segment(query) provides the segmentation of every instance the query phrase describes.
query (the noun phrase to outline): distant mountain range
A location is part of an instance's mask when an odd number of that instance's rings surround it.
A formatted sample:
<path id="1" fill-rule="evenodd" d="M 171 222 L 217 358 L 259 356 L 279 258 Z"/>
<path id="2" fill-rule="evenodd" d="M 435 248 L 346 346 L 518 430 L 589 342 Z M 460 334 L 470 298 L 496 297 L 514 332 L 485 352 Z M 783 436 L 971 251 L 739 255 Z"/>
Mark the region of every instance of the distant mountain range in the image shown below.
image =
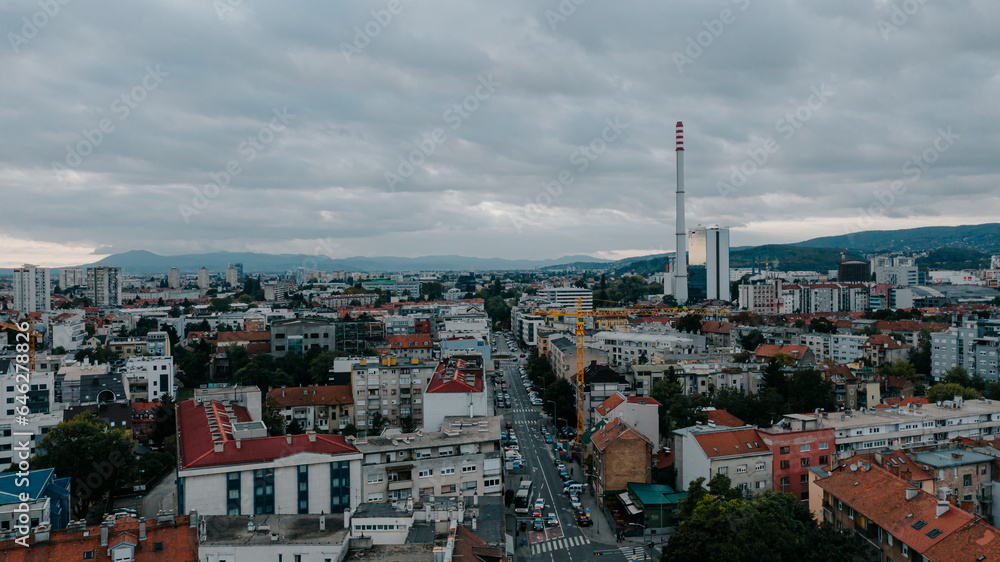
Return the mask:
<path id="1" fill-rule="evenodd" d="M 316 256 L 300 254 L 273 254 L 223 252 L 164 256 L 146 251 L 131 251 L 112 255 L 100 260 L 101 264 L 121 267 L 124 273 L 165 273 L 170 267 L 176 267 L 184 274 L 194 273 L 202 266 L 213 272 L 222 272 L 232 263 L 242 263 L 245 273 L 283 273 L 305 267 L 310 270 L 365 272 L 456 271 L 527 270 L 583 261 L 607 263 L 609 261 L 579 255 L 547 260 L 513 260 L 498 258 L 482 258 L 453 255 L 429 256 L 412 258 L 400 257 L 357 257 L 333 259 L 326 256 Z"/>
<path id="2" fill-rule="evenodd" d="M 169 268 L 176 267 L 186 274 L 194 273 L 202 266 L 213 272 L 223 272 L 230 263 L 242 263 L 247 273 L 284 273 L 301 267 L 330 271 L 375 272 L 446 271 L 493 271 L 585 269 L 604 269 L 618 273 L 637 273 L 646 275 L 663 270 L 669 253 L 635 257 L 614 261 L 583 255 L 568 256 L 547 260 L 524 260 L 447 255 L 416 257 L 356 257 L 335 259 L 301 254 L 272 254 L 225 252 L 168 256 L 137 250 L 109 256 L 98 263 L 121 267 L 126 274 L 165 274 Z M 849 234 L 816 238 L 793 244 L 731 248 L 731 267 L 765 267 L 765 262 L 773 270 L 808 270 L 823 271 L 834 269 L 841 258 L 840 250 L 846 250 L 848 259 L 862 259 L 864 254 L 899 252 L 936 252 L 922 261 L 922 265 L 943 267 L 980 264 L 991 254 L 1000 253 L 1000 223 L 947 227 L 926 227 L 887 231 L 866 231 Z M 0 270 L 0 275 L 11 275 L 12 269 Z"/>

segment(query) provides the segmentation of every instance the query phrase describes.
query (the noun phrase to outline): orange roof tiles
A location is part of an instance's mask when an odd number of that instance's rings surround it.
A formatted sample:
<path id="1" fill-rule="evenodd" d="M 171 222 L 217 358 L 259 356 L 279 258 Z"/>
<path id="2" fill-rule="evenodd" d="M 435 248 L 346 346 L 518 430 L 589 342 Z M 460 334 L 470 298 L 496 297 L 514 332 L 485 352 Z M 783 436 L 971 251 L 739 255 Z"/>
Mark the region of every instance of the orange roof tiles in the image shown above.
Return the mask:
<path id="1" fill-rule="evenodd" d="M 69 531 L 65 530 L 51 531 L 48 543 L 35 543 L 32 535 L 29 549 L 16 544 L 12 540 L 0 541 L 0 560 L 12 562 L 65 561 L 85 560 L 84 553 L 91 552 L 93 561 L 112 561 L 108 548 L 128 542 L 134 545 L 134 562 L 158 561 L 181 562 L 195 562 L 199 560 L 198 551 L 197 528 L 190 526 L 190 516 L 177 516 L 174 524 L 168 523 L 160 524 L 154 519 L 146 523 L 146 540 L 139 540 L 139 520 L 129 517 L 119 518 L 108 531 L 108 546 L 101 546 L 101 527 L 88 527 L 89 536 L 85 536 L 82 530 Z M 160 550 L 154 550 L 154 543 L 160 543 Z"/>
<path id="2" fill-rule="evenodd" d="M 431 348 L 433 344 L 432 339 L 429 334 L 414 334 L 410 335 L 397 335 L 385 337 L 392 349 Z"/>
<path id="3" fill-rule="evenodd" d="M 636 430 L 630 425 L 619 418 L 614 418 L 591 436 L 591 439 L 594 445 L 598 450 L 603 452 L 610 444 L 619 439 L 641 439 L 651 444 L 648 439 Z"/>
<path id="4" fill-rule="evenodd" d="M 855 471 L 839 469 L 828 477 L 816 481 L 819 487 L 884 529 L 917 552 L 925 552 L 954 532 L 973 521 L 972 515 L 951 505 L 942 515 L 937 516 L 937 497 L 918 489 L 912 499 L 906 500 L 907 489 L 914 487 L 877 465 L 863 464 Z"/>
<path id="5" fill-rule="evenodd" d="M 595 408 L 598 414 L 603 417 L 619 405 L 625 401 L 624 397 L 618 392 L 610 396 Z"/>
<path id="6" fill-rule="evenodd" d="M 924 553 L 925 558 L 933 562 L 976 562 L 1000 560 L 1000 531 L 982 520 L 978 520 L 971 525 L 948 535 L 944 539 Z"/>
<path id="7" fill-rule="evenodd" d="M 328 385 L 324 386 L 295 387 L 287 388 L 275 388 L 268 392 L 267 399 L 273 399 L 282 406 L 287 407 L 313 405 L 342 405 L 353 404 L 352 386 L 348 385 Z"/>
<path id="8" fill-rule="evenodd" d="M 740 455 L 765 453 L 771 451 L 755 429 L 748 428 L 746 429 L 737 429 L 726 431 L 719 431 L 699 433 L 694 433 L 695 439 L 708 458 L 715 458 Z"/>
<path id="9" fill-rule="evenodd" d="M 733 415 L 723 409 L 717 409 L 715 410 L 709 410 L 705 412 L 708 416 L 708 420 L 713 422 L 717 425 L 732 427 L 741 427 L 746 425 L 744 421 Z"/>
<path id="10" fill-rule="evenodd" d="M 897 349 L 907 347 L 894 339 L 885 335 L 877 334 L 869 337 L 863 345 L 864 348 L 877 347 L 888 349 Z"/>

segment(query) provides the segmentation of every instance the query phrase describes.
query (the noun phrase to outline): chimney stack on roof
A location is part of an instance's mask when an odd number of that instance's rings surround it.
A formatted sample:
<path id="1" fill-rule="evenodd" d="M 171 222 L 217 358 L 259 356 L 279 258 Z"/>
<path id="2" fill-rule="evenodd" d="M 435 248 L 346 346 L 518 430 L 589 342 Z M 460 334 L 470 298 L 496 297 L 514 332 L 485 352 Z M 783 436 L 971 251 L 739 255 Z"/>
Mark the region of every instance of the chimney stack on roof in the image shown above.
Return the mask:
<path id="1" fill-rule="evenodd" d="M 948 512 L 950 508 L 950 503 L 945 500 L 938 500 L 937 502 L 936 513 L 935 517 L 938 518 Z"/>

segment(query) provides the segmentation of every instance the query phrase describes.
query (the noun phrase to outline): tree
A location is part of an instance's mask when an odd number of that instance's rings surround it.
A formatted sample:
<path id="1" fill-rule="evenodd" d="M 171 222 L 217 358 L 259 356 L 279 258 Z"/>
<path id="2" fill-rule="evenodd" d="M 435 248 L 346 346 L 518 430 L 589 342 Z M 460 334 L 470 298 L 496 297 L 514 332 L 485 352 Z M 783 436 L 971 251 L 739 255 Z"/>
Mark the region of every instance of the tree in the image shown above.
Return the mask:
<path id="1" fill-rule="evenodd" d="M 549 401 L 555 401 L 555 414 L 557 418 L 562 418 L 570 425 L 576 426 L 576 392 L 573 384 L 565 378 L 556 378 L 553 381 L 546 384 L 543 394 L 543 408 L 550 406 Z M 554 424 L 558 425 L 558 420 L 553 420 Z M 551 412 L 551 408 L 546 411 Z"/>
<path id="2" fill-rule="evenodd" d="M 934 403 L 945 400 L 951 400 L 956 396 L 961 396 L 966 400 L 976 399 L 982 397 L 981 393 L 975 389 L 970 387 L 965 387 L 955 383 L 938 383 L 930 388 L 927 394 L 927 399 L 929 403 Z"/>
<path id="3" fill-rule="evenodd" d="M 662 300 L 663 305 L 670 308 L 677 308 L 678 304 L 675 295 L 665 295 Z"/>
<path id="4" fill-rule="evenodd" d="M 755 329 L 750 331 L 745 335 L 739 338 L 740 345 L 747 351 L 753 352 L 761 345 L 765 343 L 766 339 L 764 335 L 760 331 Z"/>
<path id="5" fill-rule="evenodd" d="M 971 386 L 972 380 L 967 371 L 967 370 L 960 366 L 956 366 L 944 372 L 945 373 L 942 382 L 959 384 L 960 386 L 967 387 Z"/>
<path id="6" fill-rule="evenodd" d="M 153 421 L 150 432 L 150 443 L 155 446 L 163 447 L 167 438 L 176 434 L 175 402 L 171 395 L 165 393 L 162 397 L 159 405 L 154 409 L 153 416 Z"/>
<path id="7" fill-rule="evenodd" d="M 54 468 L 58 477 L 71 477 L 72 510 L 75 518 L 86 518 L 92 505 L 100 500 L 109 492 L 131 481 L 136 473 L 135 443 L 129 431 L 123 428 L 108 428 L 105 423 L 90 412 L 85 412 L 57 425 L 41 438 L 36 449 L 38 453 L 30 459 L 30 469 Z"/>
<path id="8" fill-rule="evenodd" d="M 702 316 L 699 314 L 688 314 L 680 318 L 677 323 L 677 330 L 681 332 L 686 332 L 694 334 L 700 333 L 702 326 Z"/>
<path id="9" fill-rule="evenodd" d="M 807 506 L 790 494 L 777 493 L 769 490 L 754 499 L 717 497 L 704 489 L 701 482 L 696 481 L 700 489 L 689 489 L 687 497 L 679 502 L 685 509 L 678 509 L 681 522 L 665 547 L 661 560 L 702 562 L 706 560 L 726 560 L 736 562 L 780 562 L 789 561 L 820 562 L 860 562 L 867 559 L 861 546 L 848 535 L 835 529 L 828 523 L 817 525 Z M 690 507 L 692 495 L 695 506 Z"/>
<path id="10" fill-rule="evenodd" d="M 358 431 L 356 426 L 352 423 L 348 423 L 341 431 L 341 435 L 346 436 L 356 436 Z"/>
<path id="11" fill-rule="evenodd" d="M 793 412 L 811 412 L 818 408 L 827 411 L 833 411 L 835 407 L 833 396 L 833 384 L 831 380 L 824 378 L 821 372 L 815 369 L 800 369 L 794 371 L 788 382 L 788 400 L 789 404 L 788 411 Z"/>
<path id="12" fill-rule="evenodd" d="M 817 333 L 828 334 L 836 333 L 837 329 L 835 324 L 831 322 L 827 319 L 822 317 L 818 317 L 811 320 L 809 324 L 810 331 Z"/>
<path id="13" fill-rule="evenodd" d="M 923 395 L 925 389 L 923 376 L 918 374 L 913 364 L 906 360 L 900 360 L 888 363 L 884 363 L 879 367 L 877 371 L 880 376 L 889 377 L 901 377 L 911 381 L 914 385 L 915 389 L 915 395 Z"/>
<path id="14" fill-rule="evenodd" d="M 370 425 L 371 429 L 368 436 L 377 436 L 381 434 L 383 429 L 389 423 L 389 419 L 380 412 L 376 412 L 372 418 L 372 421 Z"/>
<path id="15" fill-rule="evenodd" d="M 400 420 L 401 431 L 404 433 L 413 433 L 417 431 L 418 427 L 413 417 L 408 415 L 409 416 L 403 416 Z"/>
<path id="16" fill-rule="evenodd" d="M 659 409 L 661 435 L 670 435 L 674 429 L 692 426 L 699 422 L 707 422 L 707 414 L 703 411 L 704 407 L 709 405 L 709 399 L 701 394 L 684 394 L 683 390 L 675 371 L 671 368 L 667 371 L 667 376 L 653 384 L 649 395 L 660 403 Z"/>
<path id="17" fill-rule="evenodd" d="M 276 436 L 285 434 L 286 423 L 286 419 L 282 412 L 282 407 L 274 398 L 268 397 L 265 401 L 262 416 L 262 420 L 267 428 L 269 436 Z"/>
<path id="18" fill-rule="evenodd" d="M 298 420 L 294 420 L 289 424 L 287 424 L 285 431 L 286 435 L 299 435 L 304 433 L 304 429 L 301 424 Z"/>

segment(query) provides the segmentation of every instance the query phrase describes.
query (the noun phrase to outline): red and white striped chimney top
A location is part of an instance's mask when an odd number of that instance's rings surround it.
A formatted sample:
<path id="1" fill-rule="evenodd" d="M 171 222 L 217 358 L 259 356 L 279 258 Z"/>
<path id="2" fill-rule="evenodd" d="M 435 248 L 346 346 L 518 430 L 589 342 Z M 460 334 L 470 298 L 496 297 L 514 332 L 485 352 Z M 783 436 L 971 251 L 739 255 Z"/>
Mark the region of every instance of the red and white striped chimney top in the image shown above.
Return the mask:
<path id="1" fill-rule="evenodd" d="M 676 151 L 684 151 L 684 146 L 683 123 L 679 121 L 676 124 Z"/>

